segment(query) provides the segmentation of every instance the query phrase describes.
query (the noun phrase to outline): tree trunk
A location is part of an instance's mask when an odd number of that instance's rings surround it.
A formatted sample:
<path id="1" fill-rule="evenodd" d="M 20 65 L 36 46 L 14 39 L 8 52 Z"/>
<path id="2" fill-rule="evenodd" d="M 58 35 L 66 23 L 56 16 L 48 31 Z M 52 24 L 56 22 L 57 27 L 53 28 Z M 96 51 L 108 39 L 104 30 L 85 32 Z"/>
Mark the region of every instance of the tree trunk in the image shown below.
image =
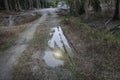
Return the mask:
<path id="1" fill-rule="evenodd" d="M 8 0 L 5 0 L 5 7 L 7 11 L 11 11 L 9 9 Z"/>
<path id="2" fill-rule="evenodd" d="M 39 9 L 40 7 L 40 1 L 38 0 L 36 0 L 36 8 Z"/>
<path id="3" fill-rule="evenodd" d="M 78 0 L 76 0 L 75 7 L 76 5 L 76 12 L 79 16 L 80 12 L 80 1 Z"/>
<path id="4" fill-rule="evenodd" d="M 86 17 L 85 15 L 85 19 L 88 19 L 89 17 L 89 12 L 88 8 L 89 10 L 90 0 L 85 0 L 85 6 L 84 4 L 85 13 Z"/>
<path id="5" fill-rule="evenodd" d="M 22 10 L 19 0 L 17 2 L 19 10 L 21 11 Z"/>
<path id="6" fill-rule="evenodd" d="M 120 0 L 115 0 L 115 9 L 114 13 L 113 20 L 115 20 L 119 19 L 119 8 Z"/>
<path id="7" fill-rule="evenodd" d="M 33 9 L 33 0 L 28 0 L 28 3 L 29 7 L 28 5 L 29 9 Z"/>

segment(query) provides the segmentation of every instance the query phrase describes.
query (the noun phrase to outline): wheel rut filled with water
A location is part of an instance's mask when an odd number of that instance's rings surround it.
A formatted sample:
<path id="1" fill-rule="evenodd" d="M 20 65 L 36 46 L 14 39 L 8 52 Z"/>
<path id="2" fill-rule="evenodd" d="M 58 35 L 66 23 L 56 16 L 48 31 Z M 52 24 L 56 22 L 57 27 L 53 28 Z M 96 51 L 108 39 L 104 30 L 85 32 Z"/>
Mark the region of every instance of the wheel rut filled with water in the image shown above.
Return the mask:
<path id="1" fill-rule="evenodd" d="M 73 53 L 72 48 L 71 48 L 67 39 L 63 33 L 61 26 L 57 26 L 59 27 L 55 27 L 51 29 L 49 35 L 50 35 L 50 39 L 48 41 L 48 46 L 46 50 L 45 49 L 45 54 L 43 58 L 48 66 L 53 67 L 63 66 L 65 61 L 66 55 L 68 57 L 71 62 L 71 58 L 73 57 Z"/>

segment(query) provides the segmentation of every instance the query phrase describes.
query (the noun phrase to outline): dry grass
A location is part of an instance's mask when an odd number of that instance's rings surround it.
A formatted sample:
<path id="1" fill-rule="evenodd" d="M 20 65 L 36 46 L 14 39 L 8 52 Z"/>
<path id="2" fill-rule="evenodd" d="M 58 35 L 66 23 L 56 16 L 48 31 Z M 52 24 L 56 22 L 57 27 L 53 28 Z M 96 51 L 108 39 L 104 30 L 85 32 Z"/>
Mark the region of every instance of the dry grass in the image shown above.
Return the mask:
<path id="1" fill-rule="evenodd" d="M 14 44 L 14 42 L 16 39 L 19 33 L 23 31 L 24 29 L 25 31 L 25 26 L 16 26 L 18 27 L 5 28 L 1 29 L 0 32 L 0 51 L 3 51 L 10 47 L 10 46 Z"/>
<path id="2" fill-rule="evenodd" d="M 21 55 L 23 56 L 19 58 L 19 63 L 16 65 L 15 65 L 13 69 L 14 69 L 13 72 L 13 76 L 12 80 L 34 80 L 33 75 L 32 77 L 32 72 L 31 68 L 32 66 L 31 55 L 32 55 L 34 50 L 36 49 L 34 48 L 29 48 L 29 51 L 27 51 L 23 52 L 27 54 Z"/>
<path id="3" fill-rule="evenodd" d="M 40 50 L 43 51 L 45 47 L 46 43 L 46 34 L 44 30 L 46 29 L 42 28 L 45 26 L 41 26 L 39 27 L 38 27 L 34 35 L 33 40 L 31 40 L 29 47 L 25 50 L 23 55 L 19 58 L 19 60 L 18 65 L 17 63 L 14 67 L 13 73 L 13 77 L 12 80 L 36 80 L 34 75 L 33 74 L 33 70 L 32 72 L 33 67 L 35 64 L 35 63 L 32 57 L 33 54 L 37 54 L 35 53 Z M 42 73 L 41 75 L 43 75 Z M 39 77 L 41 77 L 40 75 Z"/>
<path id="4" fill-rule="evenodd" d="M 41 15 L 37 15 L 33 16 L 32 15 L 30 16 L 26 16 L 28 17 L 22 16 L 21 19 L 19 19 L 16 23 L 16 25 L 25 24 L 25 23 L 29 23 L 39 18 Z"/>
<path id="5" fill-rule="evenodd" d="M 73 17 L 69 17 L 71 18 L 63 19 L 62 23 L 66 26 L 68 27 L 64 30 L 66 35 L 74 47 L 75 47 L 78 52 L 78 54 L 75 54 L 76 56 L 74 60 L 75 64 L 75 65 L 69 68 L 72 69 L 73 73 L 75 73 L 75 79 L 78 80 L 78 79 L 85 80 L 119 80 L 120 78 L 119 76 L 120 72 L 120 40 L 115 37 L 112 33 L 106 30 L 101 31 L 91 28 L 88 26 L 82 23 L 79 22 L 81 22 L 80 19 Z"/>
<path id="6" fill-rule="evenodd" d="M 13 21 L 13 25 L 21 25 L 32 22 L 36 20 L 41 17 L 41 14 L 33 13 L 33 14 L 32 16 L 32 12 L 31 14 L 21 15 L 12 15 L 12 19 L 13 18 L 15 19 L 11 21 Z M 5 14 L 1 17 L 0 18 L 0 27 L 5 26 L 9 26 L 9 15 L 7 13 L 5 16 Z M 6 22 L 6 20 L 7 20 L 7 21 Z"/>

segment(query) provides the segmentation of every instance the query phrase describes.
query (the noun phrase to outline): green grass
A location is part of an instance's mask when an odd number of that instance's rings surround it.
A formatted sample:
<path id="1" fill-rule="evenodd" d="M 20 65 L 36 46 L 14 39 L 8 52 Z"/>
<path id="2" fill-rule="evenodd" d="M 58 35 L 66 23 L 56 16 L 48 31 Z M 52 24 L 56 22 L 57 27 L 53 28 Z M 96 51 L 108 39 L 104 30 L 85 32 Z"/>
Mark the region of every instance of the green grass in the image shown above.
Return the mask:
<path id="1" fill-rule="evenodd" d="M 120 30 L 118 30 L 113 33 L 115 34 L 113 34 L 116 39 L 120 41 Z"/>

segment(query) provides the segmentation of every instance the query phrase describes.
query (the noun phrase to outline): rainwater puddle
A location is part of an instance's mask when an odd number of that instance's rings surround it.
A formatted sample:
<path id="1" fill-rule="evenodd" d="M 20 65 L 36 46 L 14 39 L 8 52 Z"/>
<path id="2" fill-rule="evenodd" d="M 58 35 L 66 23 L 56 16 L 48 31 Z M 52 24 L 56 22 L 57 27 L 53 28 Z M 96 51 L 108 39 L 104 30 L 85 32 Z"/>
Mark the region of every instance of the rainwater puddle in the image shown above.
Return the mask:
<path id="1" fill-rule="evenodd" d="M 59 48 L 64 49 L 63 46 L 63 42 L 64 44 L 64 45 L 68 46 L 70 49 L 70 47 L 66 38 L 65 35 L 64 35 L 62 30 L 60 26 L 58 27 L 56 27 L 52 29 L 50 35 L 53 37 L 48 41 L 48 45 L 52 48 L 55 48 L 55 43 Z"/>
<path id="2" fill-rule="evenodd" d="M 64 65 L 64 61 L 56 58 L 55 57 L 53 54 L 54 54 L 53 51 L 48 50 L 44 52 L 46 53 L 45 54 L 44 59 L 47 65 L 51 67 L 55 67 L 59 66 Z M 59 54 L 59 53 L 58 52 L 58 54 Z"/>
<path id="3" fill-rule="evenodd" d="M 43 58 L 48 66 L 53 67 L 63 66 L 65 61 L 64 62 L 65 55 L 69 55 L 67 56 L 72 57 L 73 55 L 73 53 L 69 44 L 67 40 L 67 39 L 63 33 L 63 32 L 60 26 L 59 27 L 55 27 L 51 29 L 50 34 L 49 34 L 51 37 L 48 42 L 48 46 L 49 48 L 45 51 L 45 55 L 44 58 Z"/>

